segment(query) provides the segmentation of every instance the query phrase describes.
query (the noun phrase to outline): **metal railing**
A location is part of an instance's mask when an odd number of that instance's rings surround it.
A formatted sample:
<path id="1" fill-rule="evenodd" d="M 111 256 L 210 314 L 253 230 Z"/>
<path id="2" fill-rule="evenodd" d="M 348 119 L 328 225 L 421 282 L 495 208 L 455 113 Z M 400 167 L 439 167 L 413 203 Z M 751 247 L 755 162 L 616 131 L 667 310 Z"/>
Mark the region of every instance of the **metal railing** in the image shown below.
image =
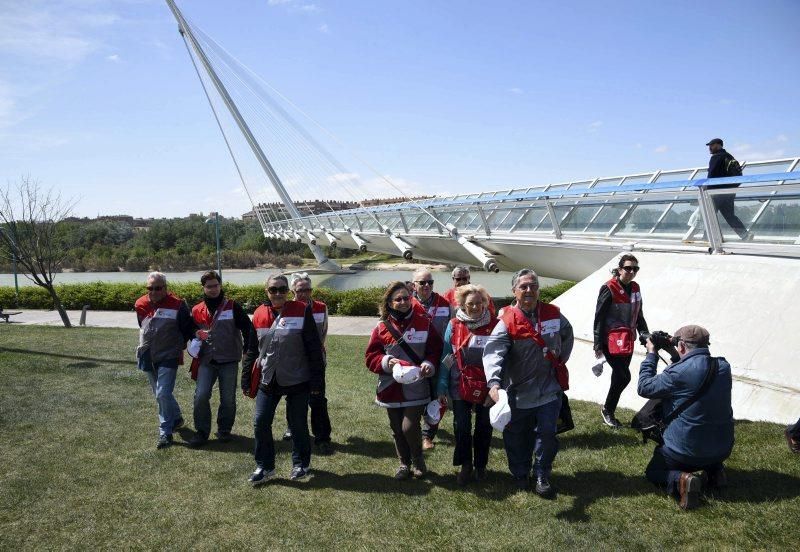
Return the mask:
<path id="1" fill-rule="evenodd" d="M 610 241 L 638 239 L 669 243 L 693 244 L 720 253 L 734 245 L 738 250 L 755 254 L 759 245 L 769 244 L 783 249 L 779 254 L 800 257 L 800 157 L 744 164 L 745 176 L 705 179 L 705 168 L 683 169 L 507 190 L 440 197 L 413 203 L 409 202 L 335 212 L 274 222 L 264 225 L 265 235 L 304 242 L 321 237 L 331 244 L 341 234 L 352 237 L 359 246 L 359 237 L 386 235 L 396 239 L 419 237 L 464 238 L 473 241 L 502 236 L 506 238 L 562 240 L 584 239 Z M 729 201 L 734 193 L 733 210 L 745 227 L 746 234 L 737 234 L 720 215 L 719 203 Z"/>

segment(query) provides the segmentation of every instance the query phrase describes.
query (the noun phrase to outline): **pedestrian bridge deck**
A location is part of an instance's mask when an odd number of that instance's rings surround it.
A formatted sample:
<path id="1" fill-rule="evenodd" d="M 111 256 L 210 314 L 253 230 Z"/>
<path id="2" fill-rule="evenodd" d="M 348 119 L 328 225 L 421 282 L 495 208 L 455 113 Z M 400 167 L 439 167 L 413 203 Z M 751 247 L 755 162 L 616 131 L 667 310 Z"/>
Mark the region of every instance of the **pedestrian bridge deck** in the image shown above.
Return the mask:
<path id="1" fill-rule="evenodd" d="M 532 264 L 545 276 L 582 279 L 623 249 L 671 252 L 730 253 L 800 258 L 800 157 L 744 163 L 745 176 L 707 180 L 704 168 L 674 170 L 445 197 L 308 216 L 303 218 L 269 222 L 263 226 L 266 235 L 300 242 L 356 248 L 442 262 L 477 264 L 487 269 L 513 270 Z M 734 210 L 749 232 L 742 240 L 714 207 L 714 197 L 735 193 Z M 737 183 L 735 192 L 726 187 Z"/>

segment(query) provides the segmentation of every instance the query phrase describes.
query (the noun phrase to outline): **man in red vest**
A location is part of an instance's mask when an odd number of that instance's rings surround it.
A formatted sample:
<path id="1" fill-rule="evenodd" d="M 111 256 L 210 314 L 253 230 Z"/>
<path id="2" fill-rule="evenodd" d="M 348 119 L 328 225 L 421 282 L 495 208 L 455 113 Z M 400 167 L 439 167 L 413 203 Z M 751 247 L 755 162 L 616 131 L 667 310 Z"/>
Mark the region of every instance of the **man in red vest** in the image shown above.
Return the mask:
<path id="1" fill-rule="evenodd" d="M 331 442 L 331 424 L 327 406 L 327 399 L 325 395 L 324 381 L 320 394 L 309 396 L 309 403 L 311 423 L 311 428 L 317 452 L 324 456 L 333 453 Z M 328 328 L 328 309 L 324 302 L 312 299 L 312 293 L 313 289 L 311 280 L 307 273 L 293 273 L 290 278 L 290 286 L 295 296 L 295 300 L 311 305 L 313 315 L 323 348 L 323 355 L 325 352 L 325 344 Z M 291 432 L 288 428 L 284 433 L 283 439 L 287 441 L 291 439 Z"/>
<path id="2" fill-rule="evenodd" d="M 563 388 L 557 376 L 553 360 L 567 361 L 573 348 L 574 338 L 571 325 L 556 306 L 539 302 L 539 277 L 530 269 L 523 269 L 512 276 L 512 291 L 516 300 L 515 304 L 504 308 L 500 320 L 487 341 L 483 355 L 483 364 L 490 396 L 494 402 L 499 402 L 499 389 L 506 389 L 511 410 L 511 421 L 502 433 L 510 470 L 518 488 L 527 490 L 532 467 L 536 482 L 535 492 L 546 499 L 556 495 L 549 481 L 552 464 L 558 450 L 556 432 Z"/>
<path id="3" fill-rule="evenodd" d="M 452 272 L 453 287 L 447 290 L 443 295 L 444 299 L 451 305 L 451 314 L 454 316 L 459 307 L 455 294 L 458 287 L 472 283 L 470 269 L 465 266 L 456 266 Z M 495 307 L 490 295 L 488 298 L 488 308 L 491 318 L 495 316 Z"/>
<path id="4" fill-rule="evenodd" d="M 229 442 L 236 413 L 236 396 L 238 367 L 246 348 L 257 354 L 257 340 L 251 320 L 238 303 L 225 297 L 220 276 L 213 269 L 200 276 L 203 289 L 203 300 L 192 308 L 192 317 L 202 332 L 203 345 L 200 350 L 194 399 L 194 423 L 196 434 L 189 444 L 195 448 L 203 446 L 208 442 L 211 428 L 211 416 L 210 399 L 215 382 L 219 381 L 220 402 L 217 415 L 217 438 L 222 442 Z"/>
<path id="5" fill-rule="evenodd" d="M 416 311 L 428 317 L 441 339 L 454 311 L 451 311 L 450 303 L 443 297 L 433 291 L 434 280 L 431 272 L 428 268 L 421 267 L 412 274 L 415 287 L 415 291 L 411 307 Z M 438 423 L 433 425 L 424 420 L 422 433 L 423 437 L 422 446 L 423 450 L 433 449 L 435 445 L 433 440 L 438 430 Z M 436 400 L 435 385 L 437 379 L 435 376 L 430 378 L 431 392 L 431 398 Z"/>
<path id="6" fill-rule="evenodd" d="M 196 328 L 185 302 L 167 290 L 167 276 L 160 272 L 153 272 L 148 275 L 146 282 L 147 293 L 136 301 L 135 306 L 140 332 L 137 354 L 138 366 L 147 376 L 158 405 L 159 427 L 159 436 L 156 447 L 160 449 L 171 446 L 173 442 L 173 432 L 185 424 L 178 404 L 173 393 L 179 364 L 183 362 L 183 350 L 187 341 L 194 336 Z"/>

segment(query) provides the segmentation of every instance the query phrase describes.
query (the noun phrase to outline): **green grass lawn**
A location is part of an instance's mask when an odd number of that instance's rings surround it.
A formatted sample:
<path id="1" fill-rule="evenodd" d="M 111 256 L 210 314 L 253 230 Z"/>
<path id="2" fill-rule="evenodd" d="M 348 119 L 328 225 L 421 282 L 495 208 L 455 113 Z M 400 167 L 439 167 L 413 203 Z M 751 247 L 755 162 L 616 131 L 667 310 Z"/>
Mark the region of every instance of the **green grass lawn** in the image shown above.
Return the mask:
<path id="1" fill-rule="evenodd" d="M 445 417 L 436 449 L 427 456 L 432 473 L 426 480 L 397 482 L 391 478 L 397 464 L 385 412 L 372 405 L 375 381 L 362 362 L 367 338 L 331 336 L 329 343 L 328 393 L 337 453 L 330 457 L 313 457 L 314 478 L 296 485 L 287 479 L 291 466 L 288 443 L 278 443 L 278 479 L 254 490 L 245 481 L 254 467 L 252 429 L 253 401 L 239 397 L 234 442 L 194 450 L 184 446 L 193 433 L 183 429 L 172 448 L 156 451 L 157 426 L 156 407 L 145 378 L 132 361 L 137 332 L 131 330 L 5 326 L 0 329 L 0 549 L 87 548 L 275 549 L 280 547 L 385 549 L 594 548 L 794 548 L 800 505 L 800 459 L 788 452 L 779 425 L 738 422 L 734 454 L 727 464 L 731 488 L 693 512 L 680 512 L 673 500 L 657 491 L 641 476 L 653 446 L 642 446 L 633 431 L 612 432 L 601 426 L 597 405 L 573 401 L 577 429 L 563 436 L 552 479 L 559 492 L 557 500 L 544 501 L 532 493 L 518 493 L 511 483 L 499 434 L 495 433 L 487 482 L 458 488 L 452 463 L 452 416 Z M 190 426 L 193 382 L 181 368 L 176 394 Z M 276 419 L 275 435 L 285 427 L 282 406 Z"/>

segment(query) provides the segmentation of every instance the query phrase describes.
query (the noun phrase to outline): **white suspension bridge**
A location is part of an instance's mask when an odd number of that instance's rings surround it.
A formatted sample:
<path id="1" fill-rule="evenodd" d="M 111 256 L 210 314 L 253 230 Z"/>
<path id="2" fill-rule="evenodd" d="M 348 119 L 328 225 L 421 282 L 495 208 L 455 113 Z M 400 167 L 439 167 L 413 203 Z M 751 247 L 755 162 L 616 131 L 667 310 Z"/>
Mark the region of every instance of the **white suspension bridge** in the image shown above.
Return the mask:
<path id="1" fill-rule="evenodd" d="M 342 148 L 341 142 L 186 19 L 173 0 L 165 0 L 179 24 L 179 30 L 232 159 L 265 236 L 307 244 L 322 268 L 335 271 L 340 268 L 323 253 L 322 245 L 386 253 L 413 259 L 472 265 L 493 272 L 531 267 L 543 276 L 575 280 L 580 283 L 556 301 L 574 325 L 578 342 L 571 361 L 574 381 L 570 395 L 601 402 L 608 384 L 590 377 L 593 306 L 597 291 L 620 252 L 635 252 L 644 268 L 640 274 L 648 319 L 652 327 L 672 330 L 685 323 L 698 323 L 710 328 L 714 350 L 728 358 L 734 369 L 734 410 L 738 417 L 790 422 L 800 414 L 800 387 L 795 364 L 800 323 L 800 157 L 743 162 L 744 176 L 707 179 L 704 166 L 441 197 L 368 207 L 360 202 L 375 193 L 376 184 L 408 199 L 401 187 L 350 152 L 360 163 L 376 174 L 368 184 L 338 161 L 330 146 Z M 339 193 L 362 204 L 356 209 L 302 214 L 293 199 Z M 745 237 L 735 233 L 715 207 L 715 197 L 735 194 L 735 212 L 747 228 Z M 290 216 L 280 216 L 253 193 L 268 185 Z M 623 407 L 641 405 L 633 384 L 622 398 Z M 293 113 L 308 119 L 313 132 L 299 123 Z"/>

